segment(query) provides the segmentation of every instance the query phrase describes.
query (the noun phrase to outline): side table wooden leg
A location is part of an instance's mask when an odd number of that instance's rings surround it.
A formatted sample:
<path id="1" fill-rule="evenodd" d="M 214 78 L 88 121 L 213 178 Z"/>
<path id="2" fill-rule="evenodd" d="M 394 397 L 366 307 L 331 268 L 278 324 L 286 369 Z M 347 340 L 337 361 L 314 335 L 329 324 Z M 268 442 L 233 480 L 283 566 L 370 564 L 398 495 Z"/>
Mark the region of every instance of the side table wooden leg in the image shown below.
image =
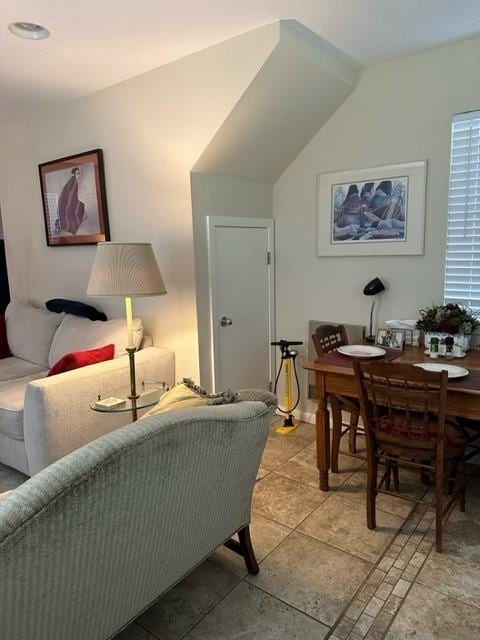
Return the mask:
<path id="1" fill-rule="evenodd" d="M 325 381 L 322 372 L 316 372 L 316 381 L 318 404 L 316 415 L 316 441 L 317 465 L 319 472 L 319 486 L 322 491 L 329 491 L 329 477 L 328 477 L 330 466 L 330 422 L 325 389 Z"/>

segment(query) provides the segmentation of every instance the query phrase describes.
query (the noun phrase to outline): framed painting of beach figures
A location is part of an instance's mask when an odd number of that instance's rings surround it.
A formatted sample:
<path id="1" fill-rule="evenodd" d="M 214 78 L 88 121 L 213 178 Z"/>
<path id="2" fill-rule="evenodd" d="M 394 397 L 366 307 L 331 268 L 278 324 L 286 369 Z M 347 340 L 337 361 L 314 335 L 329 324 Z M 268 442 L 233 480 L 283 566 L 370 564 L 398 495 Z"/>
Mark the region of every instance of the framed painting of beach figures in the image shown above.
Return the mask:
<path id="1" fill-rule="evenodd" d="M 424 236 L 426 169 L 426 161 L 415 162 L 318 175 L 317 247 L 319 256 L 421 255 L 424 251 Z"/>
<path id="2" fill-rule="evenodd" d="M 104 174 L 103 157 L 101 148 L 40 164 L 39 169 L 47 242 L 47 246 L 62 246 L 92 244 L 110 240 Z"/>

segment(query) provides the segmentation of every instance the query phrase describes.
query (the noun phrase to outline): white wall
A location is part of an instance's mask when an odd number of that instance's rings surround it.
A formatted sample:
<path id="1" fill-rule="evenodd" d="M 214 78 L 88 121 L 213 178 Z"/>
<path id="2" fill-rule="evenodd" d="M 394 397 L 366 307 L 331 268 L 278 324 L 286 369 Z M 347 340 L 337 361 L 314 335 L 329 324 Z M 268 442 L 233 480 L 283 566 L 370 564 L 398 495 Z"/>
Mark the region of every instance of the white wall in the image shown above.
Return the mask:
<path id="1" fill-rule="evenodd" d="M 212 388 L 209 296 L 206 216 L 272 217 L 272 185 L 312 136 L 330 117 L 355 86 L 358 74 L 358 68 L 319 37 L 295 21 L 288 20 L 279 22 L 279 42 L 206 148 L 194 167 L 192 175 L 192 205 L 194 236 L 201 382 L 205 387 Z"/>
<path id="2" fill-rule="evenodd" d="M 98 147 L 104 150 L 107 197 L 112 241 L 132 240 L 152 242 L 168 291 L 168 296 L 136 301 L 136 311 L 157 343 L 175 349 L 177 357 L 177 377 L 198 375 L 198 357 L 190 184 L 190 170 L 278 41 L 279 26 L 274 24 L 244 35 L 71 103 L 59 111 L 41 114 L 31 121 L 1 130 L 0 195 L 5 231 L 9 272 L 13 295 L 39 303 L 53 297 L 81 299 L 103 307 L 109 316 L 122 316 L 123 309 L 121 300 L 89 299 L 84 295 L 95 247 L 46 247 L 37 165 L 42 162 Z"/>
<path id="3" fill-rule="evenodd" d="M 313 319 L 367 324 L 370 301 L 360 294 L 364 284 L 377 274 L 387 282 L 388 290 L 381 297 L 378 320 L 414 317 L 421 306 L 442 301 L 448 186 L 451 118 L 454 113 L 480 108 L 480 38 L 468 40 L 366 69 L 354 91 L 289 167 L 274 186 L 274 216 L 276 221 L 277 317 L 277 337 L 307 340 L 308 320 Z M 316 256 L 316 178 L 319 173 L 375 166 L 424 159 L 428 160 L 425 256 L 322 258 Z"/>
<path id="4" fill-rule="evenodd" d="M 271 218 L 273 213 L 273 190 L 271 185 L 228 177 L 194 173 L 191 177 L 192 191 L 192 207 L 194 236 L 198 329 L 201 384 L 209 389 L 213 388 L 211 365 L 211 357 L 209 287 L 207 234 L 207 216 L 225 216 Z"/>

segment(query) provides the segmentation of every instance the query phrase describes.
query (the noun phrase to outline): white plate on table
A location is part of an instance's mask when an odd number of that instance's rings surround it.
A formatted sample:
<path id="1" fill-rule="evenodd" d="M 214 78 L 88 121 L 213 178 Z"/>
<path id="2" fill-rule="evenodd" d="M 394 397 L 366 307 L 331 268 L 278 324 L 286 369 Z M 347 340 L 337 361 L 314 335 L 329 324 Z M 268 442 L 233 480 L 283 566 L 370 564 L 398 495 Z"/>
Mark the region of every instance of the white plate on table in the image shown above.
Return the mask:
<path id="1" fill-rule="evenodd" d="M 386 354 L 385 350 L 379 347 L 366 345 L 343 345 L 345 346 L 338 347 L 337 351 L 342 354 L 354 358 L 375 358 L 380 357 Z"/>
<path id="2" fill-rule="evenodd" d="M 465 368 L 454 365 L 449 364 L 437 363 L 416 363 L 414 366 L 418 367 L 430 372 L 435 372 L 437 373 L 446 370 L 448 373 L 448 378 L 451 379 L 461 378 L 466 376 L 469 374 L 469 370 Z"/>

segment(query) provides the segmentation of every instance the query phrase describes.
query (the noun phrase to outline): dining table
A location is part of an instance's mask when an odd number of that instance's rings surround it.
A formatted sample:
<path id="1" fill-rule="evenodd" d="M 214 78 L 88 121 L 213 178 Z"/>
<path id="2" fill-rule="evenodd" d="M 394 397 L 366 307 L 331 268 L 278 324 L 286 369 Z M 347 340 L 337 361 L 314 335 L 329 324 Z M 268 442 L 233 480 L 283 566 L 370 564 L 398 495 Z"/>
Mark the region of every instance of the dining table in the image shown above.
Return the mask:
<path id="1" fill-rule="evenodd" d="M 330 452 L 330 420 L 328 404 L 328 396 L 341 396 L 358 400 L 359 398 L 354 375 L 353 358 L 342 354 L 334 351 L 303 364 L 303 368 L 314 373 L 317 399 L 316 420 L 316 455 L 320 490 L 329 492 Z M 468 369 L 469 374 L 457 379 L 449 379 L 447 395 L 447 415 L 480 422 L 480 349 L 471 349 L 461 358 L 447 359 L 443 356 L 432 360 L 423 346 L 406 345 L 403 350 L 386 349 L 385 354 L 374 361 L 409 364 L 426 363 L 451 364 Z"/>

